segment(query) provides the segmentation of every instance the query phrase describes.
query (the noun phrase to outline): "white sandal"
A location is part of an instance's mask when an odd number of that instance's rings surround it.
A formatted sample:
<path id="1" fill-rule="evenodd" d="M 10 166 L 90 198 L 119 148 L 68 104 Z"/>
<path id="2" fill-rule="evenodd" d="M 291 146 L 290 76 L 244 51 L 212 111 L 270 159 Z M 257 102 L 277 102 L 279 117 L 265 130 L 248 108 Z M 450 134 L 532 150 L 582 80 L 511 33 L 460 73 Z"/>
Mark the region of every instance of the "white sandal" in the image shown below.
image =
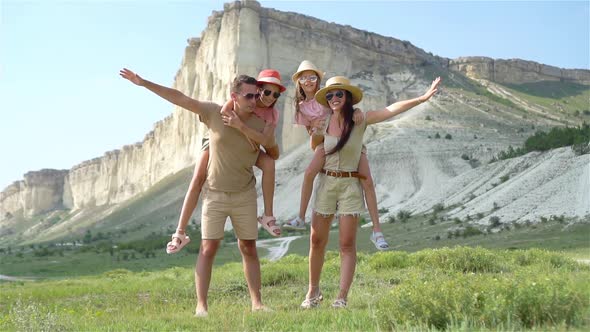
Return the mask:
<path id="1" fill-rule="evenodd" d="M 383 232 L 372 232 L 370 236 L 370 241 L 374 244 L 377 249 L 382 251 L 385 250 L 389 249 L 389 246 L 385 239 L 383 234 L 381 233 Z"/>
<path id="2" fill-rule="evenodd" d="M 300 306 L 303 309 L 309 309 L 317 307 L 323 299 L 323 294 L 322 296 L 321 291 L 317 296 L 307 299 L 307 298 L 304 300 Z"/>
<path id="3" fill-rule="evenodd" d="M 191 241 L 189 236 L 185 234 L 180 234 L 177 229 L 177 231 L 172 235 L 172 239 L 176 238 L 181 242 L 177 245 L 173 244 L 173 242 L 171 241 L 167 243 L 166 250 L 167 254 L 173 254 L 178 252 Z"/>
<path id="4" fill-rule="evenodd" d="M 347 301 L 344 299 L 337 299 L 333 302 L 332 306 L 333 308 L 338 309 L 342 309 L 347 307 Z"/>
<path id="5" fill-rule="evenodd" d="M 283 228 L 291 230 L 306 230 L 306 226 L 304 220 L 303 220 L 298 216 L 288 222 L 282 225 Z"/>

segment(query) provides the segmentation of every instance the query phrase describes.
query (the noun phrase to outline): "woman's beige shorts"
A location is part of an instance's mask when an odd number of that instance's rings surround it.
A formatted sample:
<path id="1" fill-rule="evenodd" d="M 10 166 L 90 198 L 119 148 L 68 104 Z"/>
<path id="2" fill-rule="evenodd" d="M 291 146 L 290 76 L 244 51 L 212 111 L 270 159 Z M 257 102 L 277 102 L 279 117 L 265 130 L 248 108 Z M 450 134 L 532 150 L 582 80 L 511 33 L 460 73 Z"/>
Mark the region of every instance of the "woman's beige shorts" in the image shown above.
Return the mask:
<path id="1" fill-rule="evenodd" d="M 358 178 L 340 178 L 319 174 L 317 186 L 315 191 L 314 208 L 314 212 L 324 215 L 358 215 L 365 211 L 362 187 Z"/>
<path id="2" fill-rule="evenodd" d="M 231 219 L 232 225 L 237 238 L 243 240 L 255 240 L 258 236 L 257 209 L 257 196 L 255 187 L 242 192 L 223 192 L 210 190 L 203 188 L 203 202 L 201 224 L 201 235 L 202 239 L 222 239 L 224 236 L 224 227 L 228 216 Z"/>

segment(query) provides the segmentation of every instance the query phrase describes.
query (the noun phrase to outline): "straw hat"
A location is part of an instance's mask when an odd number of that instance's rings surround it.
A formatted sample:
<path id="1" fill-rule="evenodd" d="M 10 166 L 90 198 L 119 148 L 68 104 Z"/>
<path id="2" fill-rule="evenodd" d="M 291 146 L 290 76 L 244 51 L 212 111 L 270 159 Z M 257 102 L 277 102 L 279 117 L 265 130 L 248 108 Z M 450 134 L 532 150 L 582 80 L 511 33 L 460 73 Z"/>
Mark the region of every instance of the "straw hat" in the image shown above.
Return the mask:
<path id="1" fill-rule="evenodd" d="M 351 85 L 349 79 L 343 76 L 336 76 L 331 78 L 326 82 L 326 86 L 318 91 L 315 95 L 316 101 L 321 104 L 329 107 L 328 102 L 326 99 L 326 94 L 331 90 L 339 89 L 349 91 L 352 95 L 352 105 L 356 104 L 362 100 L 363 94 L 362 90 L 355 86 Z"/>
<path id="2" fill-rule="evenodd" d="M 303 60 L 299 66 L 296 72 L 292 75 L 292 79 L 295 84 L 297 83 L 298 77 L 302 72 L 309 70 L 316 72 L 317 75 L 320 82 L 322 80 L 325 73 L 317 68 L 313 63 L 308 60 Z"/>
<path id="3" fill-rule="evenodd" d="M 260 72 L 258 76 L 257 80 L 259 84 L 267 83 L 275 85 L 279 87 L 279 92 L 283 92 L 287 89 L 281 84 L 281 79 L 280 74 L 278 71 L 271 69 L 265 69 Z"/>

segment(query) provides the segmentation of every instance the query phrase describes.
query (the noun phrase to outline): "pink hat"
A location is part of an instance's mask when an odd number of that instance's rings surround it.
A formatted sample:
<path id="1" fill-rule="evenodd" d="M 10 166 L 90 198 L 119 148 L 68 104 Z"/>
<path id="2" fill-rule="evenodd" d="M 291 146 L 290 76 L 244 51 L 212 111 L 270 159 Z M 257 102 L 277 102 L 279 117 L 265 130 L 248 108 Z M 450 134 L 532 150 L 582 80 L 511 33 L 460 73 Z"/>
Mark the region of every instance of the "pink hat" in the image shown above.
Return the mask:
<path id="1" fill-rule="evenodd" d="M 260 72 L 257 79 L 258 83 L 261 84 L 266 83 L 273 84 L 279 87 L 279 92 L 283 92 L 287 89 L 281 84 L 281 78 L 279 72 L 275 70 L 271 69 L 265 69 Z"/>

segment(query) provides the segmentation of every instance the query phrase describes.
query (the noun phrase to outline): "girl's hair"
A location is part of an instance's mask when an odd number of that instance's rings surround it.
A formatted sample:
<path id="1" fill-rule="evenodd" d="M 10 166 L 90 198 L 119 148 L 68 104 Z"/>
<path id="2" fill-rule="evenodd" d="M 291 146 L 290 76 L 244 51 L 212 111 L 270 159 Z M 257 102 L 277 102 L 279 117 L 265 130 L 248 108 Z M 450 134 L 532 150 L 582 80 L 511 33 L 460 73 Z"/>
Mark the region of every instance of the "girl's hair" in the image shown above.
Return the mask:
<path id="1" fill-rule="evenodd" d="M 300 84 L 298 79 L 297 78 L 296 85 L 296 91 L 294 99 L 294 104 L 296 113 L 300 112 L 300 108 L 299 103 L 306 100 L 306 96 L 304 91 Z M 318 91 L 321 84 L 320 77 L 316 74 L 318 78 L 316 82 L 316 87 L 315 92 L 317 92 Z"/>
<path id="2" fill-rule="evenodd" d="M 348 90 L 344 90 L 346 96 L 346 100 L 342 108 L 342 112 L 341 113 L 344 119 L 344 127 L 341 136 L 336 145 L 333 149 L 326 153 L 326 156 L 340 151 L 350 138 L 351 133 L 354 126 L 353 117 L 354 111 L 352 103 L 352 95 Z"/>

